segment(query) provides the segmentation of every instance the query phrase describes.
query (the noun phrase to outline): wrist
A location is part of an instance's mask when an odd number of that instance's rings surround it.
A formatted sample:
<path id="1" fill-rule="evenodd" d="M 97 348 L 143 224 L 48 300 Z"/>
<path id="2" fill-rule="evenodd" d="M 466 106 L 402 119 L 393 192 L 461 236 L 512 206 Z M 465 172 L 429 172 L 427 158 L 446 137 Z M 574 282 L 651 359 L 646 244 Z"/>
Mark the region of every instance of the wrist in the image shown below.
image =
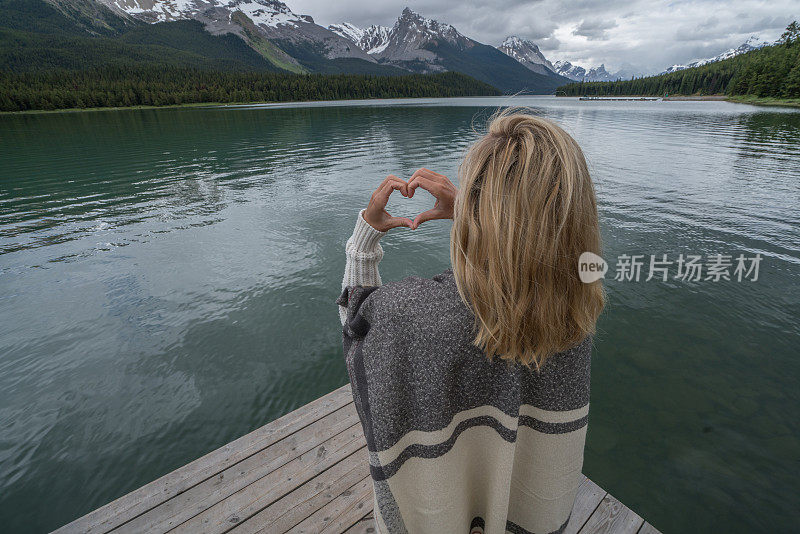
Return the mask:
<path id="1" fill-rule="evenodd" d="M 368 208 L 365 208 L 360 211 L 360 216 L 370 227 L 376 231 L 384 233 L 389 230 L 384 230 L 380 229 L 379 221 L 376 221 L 371 218 L 369 213 Z"/>
<path id="2" fill-rule="evenodd" d="M 381 231 L 372 226 L 365 217 L 366 209 L 362 209 L 359 213 L 352 238 L 356 250 L 367 251 L 373 250 L 379 246 L 379 241 L 387 232 Z"/>

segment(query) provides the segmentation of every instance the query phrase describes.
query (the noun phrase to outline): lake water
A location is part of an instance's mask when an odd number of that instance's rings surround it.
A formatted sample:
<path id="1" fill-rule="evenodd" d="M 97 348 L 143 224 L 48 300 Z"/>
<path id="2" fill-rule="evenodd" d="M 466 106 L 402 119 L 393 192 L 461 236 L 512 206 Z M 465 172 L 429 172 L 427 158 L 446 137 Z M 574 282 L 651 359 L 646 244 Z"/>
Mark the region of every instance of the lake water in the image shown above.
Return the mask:
<path id="1" fill-rule="evenodd" d="M 505 104 L 527 105 L 564 126 L 585 149 L 597 188 L 608 272 L 608 307 L 600 322 L 593 362 L 592 399 L 584 472 L 664 532 L 787 532 L 797 527 L 800 386 L 800 113 L 719 102 L 591 102 L 543 97 L 414 100 L 0 116 L 0 525 L 10 533 L 41 532 L 60 526 L 346 383 L 336 305 L 344 263 L 344 244 L 375 186 L 390 172 L 406 178 L 421 165 L 455 178 L 460 157 L 493 108 Z M 384 238 L 383 279 L 394 280 L 412 274 L 431 276 L 448 267 L 449 222 L 436 220 L 413 232 L 399 228 Z M 695 281 L 646 279 L 650 255 L 710 254 L 761 256 L 758 281 Z M 646 256 L 641 281 L 613 281 L 616 260 L 622 253 Z M 392 198 L 390 210 L 410 216 L 433 204 L 426 192 L 412 199 Z"/>

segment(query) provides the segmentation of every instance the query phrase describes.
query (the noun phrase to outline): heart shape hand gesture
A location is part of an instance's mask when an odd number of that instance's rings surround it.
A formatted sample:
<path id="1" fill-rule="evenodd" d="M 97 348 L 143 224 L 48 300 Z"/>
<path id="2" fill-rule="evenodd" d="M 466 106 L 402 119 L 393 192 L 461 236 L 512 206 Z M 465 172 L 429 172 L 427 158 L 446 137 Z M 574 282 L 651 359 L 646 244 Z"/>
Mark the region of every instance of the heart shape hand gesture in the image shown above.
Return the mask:
<path id="1" fill-rule="evenodd" d="M 372 195 L 364 214 L 365 221 L 377 230 L 384 232 L 392 228 L 403 226 L 414 229 L 424 222 L 436 219 L 452 219 L 457 190 L 447 177 L 438 173 L 423 168 L 416 171 L 408 182 L 390 174 L 378 187 Z M 394 217 L 385 210 L 391 193 L 395 190 L 399 190 L 404 197 L 412 198 L 417 187 L 421 187 L 431 193 L 436 199 L 434 207 L 416 216 L 414 220 L 404 217 Z"/>

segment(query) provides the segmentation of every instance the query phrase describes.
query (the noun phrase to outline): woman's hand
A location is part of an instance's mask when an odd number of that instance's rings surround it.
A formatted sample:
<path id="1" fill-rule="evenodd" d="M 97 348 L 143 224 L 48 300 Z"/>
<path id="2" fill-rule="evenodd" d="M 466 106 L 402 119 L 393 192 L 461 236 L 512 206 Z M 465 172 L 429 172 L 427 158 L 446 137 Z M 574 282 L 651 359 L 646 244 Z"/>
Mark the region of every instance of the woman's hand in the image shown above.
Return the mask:
<path id="1" fill-rule="evenodd" d="M 411 219 L 403 217 L 393 217 L 385 209 L 391 193 L 395 190 L 399 190 L 404 197 L 409 197 L 408 183 L 401 179 L 393 175 L 389 175 L 378 187 L 372 195 L 363 216 L 365 221 L 371 226 L 377 230 L 385 232 L 392 228 L 403 226 L 412 228 L 413 222 Z"/>
<path id="2" fill-rule="evenodd" d="M 457 189 L 447 177 L 422 167 L 413 174 L 407 185 L 407 195 L 409 198 L 413 197 L 416 188 L 421 187 L 431 193 L 437 199 L 433 208 L 417 215 L 410 228 L 416 229 L 419 225 L 426 221 L 437 219 L 452 219 L 453 217 Z"/>

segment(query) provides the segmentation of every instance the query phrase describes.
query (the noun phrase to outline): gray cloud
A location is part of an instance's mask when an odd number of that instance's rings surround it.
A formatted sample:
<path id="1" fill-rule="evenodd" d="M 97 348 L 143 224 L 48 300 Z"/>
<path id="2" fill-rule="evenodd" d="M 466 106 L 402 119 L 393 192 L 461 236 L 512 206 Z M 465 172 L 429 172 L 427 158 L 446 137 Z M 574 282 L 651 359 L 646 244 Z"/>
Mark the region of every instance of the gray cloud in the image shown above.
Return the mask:
<path id="1" fill-rule="evenodd" d="M 712 16 L 699 24 L 698 23 L 697 30 L 706 30 L 711 29 L 719 25 L 719 21 L 717 18 Z"/>
<path id="2" fill-rule="evenodd" d="M 497 45 L 508 35 L 514 34 L 533 39 L 551 60 L 567 60 L 586 68 L 604 63 L 611 72 L 623 67 L 640 72 L 658 72 L 670 65 L 710 56 L 739 45 L 754 34 L 768 41 L 776 39 L 788 23 L 800 16 L 796 0 L 460 0 L 374 0 L 368 3 L 361 0 L 285 0 L 295 12 L 311 15 L 322 25 L 345 21 L 361 26 L 373 24 L 392 25 L 406 5 L 424 16 L 454 25 L 461 33 L 486 44 Z"/>
<path id="3" fill-rule="evenodd" d="M 541 38 L 536 40 L 537 43 L 541 51 L 548 51 L 557 50 L 561 47 L 561 42 L 555 37 L 551 36 L 549 37 Z"/>
<path id="4" fill-rule="evenodd" d="M 604 41 L 609 39 L 609 35 L 608 30 L 617 27 L 616 21 L 612 20 L 606 21 L 597 19 L 593 21 L 583 20 L 572 33 L 573 35 L 586 37 L 589 40 L 599 40 Z"/>

